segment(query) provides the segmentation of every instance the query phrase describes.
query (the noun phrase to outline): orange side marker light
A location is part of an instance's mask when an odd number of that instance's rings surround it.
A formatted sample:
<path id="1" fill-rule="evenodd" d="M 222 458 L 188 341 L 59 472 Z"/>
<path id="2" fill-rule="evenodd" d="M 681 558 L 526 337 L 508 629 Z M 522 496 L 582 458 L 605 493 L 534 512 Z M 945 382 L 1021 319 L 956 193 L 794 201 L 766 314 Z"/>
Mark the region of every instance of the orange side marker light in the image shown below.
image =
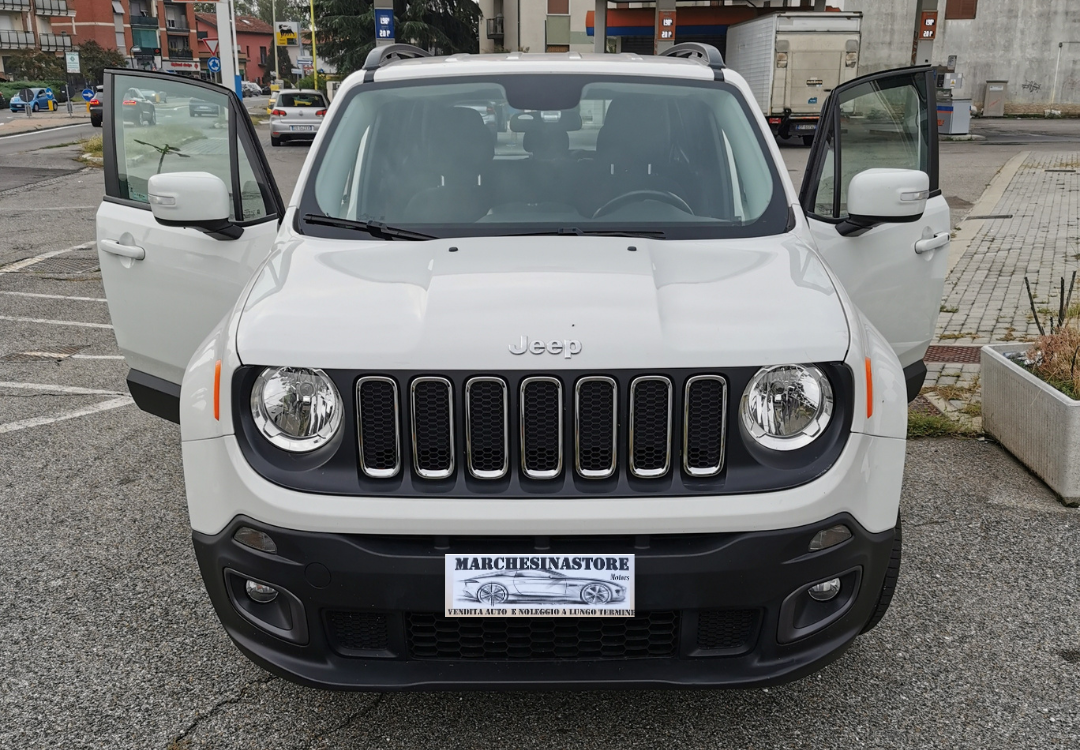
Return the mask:
<path id="1" fill-rule="evenodd" d="M 867 402 L 866 406 L 867 418 L 871 417 L 873 413 L 873 402 L 874 404 L 872 373 L 871 359 L 867 357 L 865 360 L 866 382 Z"/>
<path id="2" fill-rule="evenodd" d="M 220 391 L 221 369 L 221 360 L 217 360 L 215 367 L 214 386 L 213 405 L 214 419 L 220 421 Z M 868 364 L 869 369 L 869 360 L 867 360 Z"/>

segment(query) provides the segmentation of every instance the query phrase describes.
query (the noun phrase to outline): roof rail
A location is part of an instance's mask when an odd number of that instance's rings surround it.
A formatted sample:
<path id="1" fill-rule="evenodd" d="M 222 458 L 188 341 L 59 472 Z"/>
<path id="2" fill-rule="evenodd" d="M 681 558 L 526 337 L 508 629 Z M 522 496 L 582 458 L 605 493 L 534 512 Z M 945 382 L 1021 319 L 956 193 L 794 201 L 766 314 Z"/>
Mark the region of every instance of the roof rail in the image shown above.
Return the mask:
<path id="1" fill-rule="evenodd" d="M 721 54 L 715 46 L 696 42 L 687 42 L 677 44 L 660 53 L 660 56 L 669 56 L 673 57 L 700 60 L 709 66 L 714 72 L 714 80 L 723 81 L 724 77 L 723 71 L 726 67 Z"/>
<path id="2" fill-rule="evenodd" d="M 432 56 L 430 52 L 410 44 L 399 43 L 374 47 L 368 55 L 362 68 L 365 72 L 364 82 L 369 82 L 373 79 L 375 71 L 384 65 L 395 60 L 414 59 Z"/>

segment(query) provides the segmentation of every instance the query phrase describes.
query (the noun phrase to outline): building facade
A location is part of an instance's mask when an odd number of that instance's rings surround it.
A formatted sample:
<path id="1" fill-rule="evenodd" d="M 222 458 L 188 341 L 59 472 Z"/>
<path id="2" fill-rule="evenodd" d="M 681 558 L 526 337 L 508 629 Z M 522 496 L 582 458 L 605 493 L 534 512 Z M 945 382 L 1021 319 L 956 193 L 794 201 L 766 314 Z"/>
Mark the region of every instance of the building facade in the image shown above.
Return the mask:
<path id="1" fill-rule="evenodd" d="M 826 10 L 824 0 L 657 0 L 651 2 L 613 2 L 605 0 L 477 0 L 483 14 L 479 31 L 480 53 L 490 53 L 506 51 L 551 52 L 587 52 L 602 51 L 653 54 L 661 46 L 690 41 L 704 42 L 716 46 L 723 53 L 726 43 L 726 30 L 729 25 L 754 18 L 759 14 L 783 10 Z M 657 38 L 657 32 L 664 14 L 672 25 L 671 38 Z"/>
<path id="2" fill-rule="evenodd" d="M 273 47 L 274 35 L 271 26 L 257 17 L 237 15 L 235 20 L 240 74 L 242 79 L 264 85 L 269 84 L 273 67 Z M 218 39 L 217 18 L 215 14 L 196 13 L 197 36 L 199 43 L 199 56 L 204 77 L 212 77 L 206 70 L 206 61 L 218 52 L 216 43 Z"/>
<path id="3" fill-rule="evenodd" d="M 953 97 L 970 98 L 980 109 L 987 104 L 987 81 L 1007 82 L 1004 87 L 995 83 L 996 91 L 1003 91 L 1005 114 L 1043 114 L 1047 110 L 1057 110 L 1067 114 L 1080 115 L 1080 1 L 1070 0 L 844 0 L 844 10 L 863 12 L 861 71 L 867 72 L 912 64 L 916 27 L 923 13 L 936 13 L 937 32 L 926 62 L 961 75 L 963 84 L 953 91 Z"/>
<path id="4" fill-rule="evenodd" d="M 126 56 L 128 67 L 198 75 L 198 63 L 195 56 L 194 4 L 159 0 L 0 0 L 0 76 L 9 77 L 6 71 L 12 68 L 12 53 L 22 50 L 39 50 L 60 55 L 69 50 L 77 50 L 82 43 L 92 40 L 105 49 L 116 49 Z"/>

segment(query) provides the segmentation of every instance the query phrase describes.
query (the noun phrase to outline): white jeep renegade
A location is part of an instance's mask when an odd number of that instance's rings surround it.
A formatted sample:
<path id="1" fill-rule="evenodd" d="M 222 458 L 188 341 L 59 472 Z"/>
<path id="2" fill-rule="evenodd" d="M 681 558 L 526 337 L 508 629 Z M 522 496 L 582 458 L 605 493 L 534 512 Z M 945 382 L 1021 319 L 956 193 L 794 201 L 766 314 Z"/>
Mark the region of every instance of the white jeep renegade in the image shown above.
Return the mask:
<path id="1" fill-rule="evenodd" d="M 110 311 L 137 404 L 179 424 L 194 546 L 207 591 L 226 630 L 246 656 L 278 674 L 305 684 L 356 689 L 589 686 L 746 686 L 788 681 L 825 666 L 882 617 L 890 601 L 900 565 L 899 501 L 905 454 L 906 408 L 926 374 L 921 360 L 934 329 L 948 253 L 949 210 L 938 188 L 934 84 L 929 68 L 881 72 L 833 90 L 798 194 L 749 88 L 711 46 L 683 43 L 662 56 L 521 54 L 435 58 L 407 45 L 380 46 L 339 89 L 288 203 L 281 199 L 248 116 L 236 96 L 214 85 L 160 74 L 115 69 L 106 76 L 105 196 L 97 215 L 97 242 Z M 117 90 L 160 89 L 179 107 L 160 111 L 156 127 L 125 123 Z M 219 105 L 217 118 L 190 118 L 188 100 Z"/>

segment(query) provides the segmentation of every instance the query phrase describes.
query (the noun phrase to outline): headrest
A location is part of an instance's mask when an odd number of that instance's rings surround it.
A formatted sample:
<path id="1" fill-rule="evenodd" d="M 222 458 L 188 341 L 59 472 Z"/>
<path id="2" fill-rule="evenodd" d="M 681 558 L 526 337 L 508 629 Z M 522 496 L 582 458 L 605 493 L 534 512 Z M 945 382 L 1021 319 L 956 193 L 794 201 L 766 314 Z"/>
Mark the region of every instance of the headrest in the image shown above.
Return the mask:
<path id="1" fill-rule="evenodd" d="M 517 113 L 511 118 L 510 125 L 511 132 L 527 133 L 540 129 L 556 129 L 564 132 L 582 130 L 582 121 L 579 113 L 575 110 L 556 110 L 545 114 L 538 111 L 530 111 Z"/>
<path id="2" fill-rule="evenodd" d="M 636 96 L 619 98 L 611 101 L 604 118 L 604 123 L 598 135 L 596 149 L 598 156 L 614 163 L 622 161 L 644 163 L 657 162 L 667 157 L 671 142 L 671 132 L 667 101 L 653 97 Z"/>
<path id="3" fill-rule="evenodd" d="M 470 108 L 462 107 L 450 107 L 434 112 L 429 122 L 429 156 L 432 166 L 442 174 L 460 173 L 475 177 L 494 156 L 494 136 L 484 123 L 480 113 Z"/>

